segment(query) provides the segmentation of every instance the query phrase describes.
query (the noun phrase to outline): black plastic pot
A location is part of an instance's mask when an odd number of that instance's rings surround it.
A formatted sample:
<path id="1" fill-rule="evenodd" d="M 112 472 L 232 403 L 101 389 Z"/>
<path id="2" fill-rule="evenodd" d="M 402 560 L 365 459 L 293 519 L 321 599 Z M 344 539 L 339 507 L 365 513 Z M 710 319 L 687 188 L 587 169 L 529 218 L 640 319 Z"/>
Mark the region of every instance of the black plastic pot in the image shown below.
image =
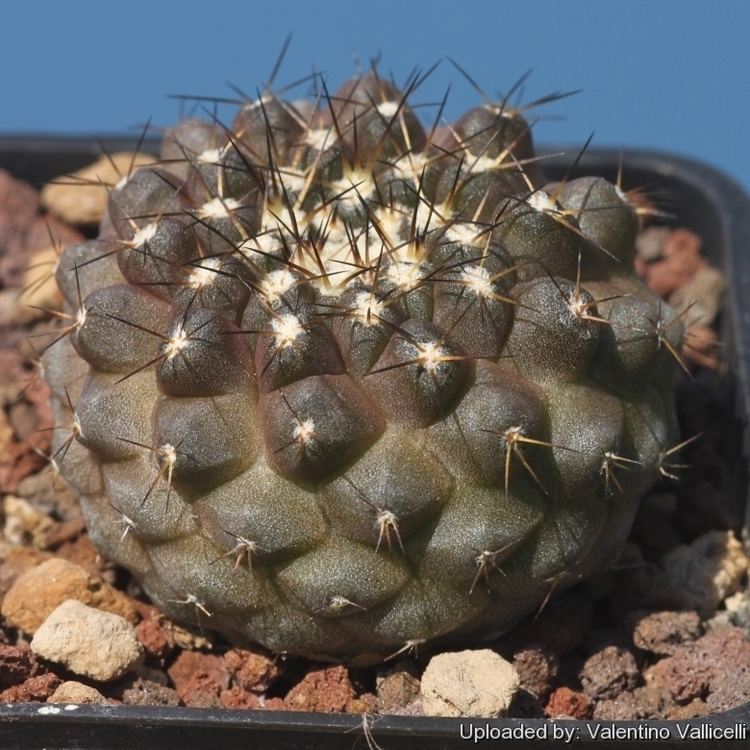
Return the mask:
<path id="1" fill-rule="evenodd" d="M 540 719 L 463 720 L 459 719 L 380 716 L 369 719 L 367 733 L 360 716 L 302 713 L 121 706 L 71 706 L 42 704 L 0 705 L 0 748 L 72 748 L 110 750 L 153 747 L 168 750 L 204 750 L 211 746 L 225 750 L 316 749 L 347 750 L 379 746 L 384 750 L 447 749 L 501 742 L 503 747 L 543 748 L 564 740 L 564 731 L 572 732 L 572 740 L 590 747 L 611 747 L 666 748 L 684 746 L 703 748 L 750 746 L 750 702 L 732 711 L 699 720 L 631 722 L 547 721 Z M 624 151 L 624 188 L 647 185 L 667 202 L 675 224 L 699 233 L 710 261 L 725 272 L 729 286 L 721 336 L 727 347 L 725 356 L 737 379 L 736 413 L 743 426 L 743 447 L 748 445 L 747 417 L 750 405 L 750 221 L 750 200 L 737 184 L 713 168 L 685 158 L 649 151 Z M 131 150 L 136 142 L 129 138 L 72 138 L 0 136 L 0 167 L 38 186 L 52 178 L 89 164 L 103 151 Z M 597 174 L 614 180 L 618 169 L 619 151 L 591 148 L 578 163 L 574 174 Z M 545 164 L 550 178 L 561 179 L 568 173 L 574 156 L 553 157 Z M 490 735 L 485 739 L 477 738 L 477 732 L 515 732 L 517 736 Z M 735 737 L 722 739 L 716 734 L 723 729 L 735 730 Z M 704 733 L 687 742 L 684 732 L 691 730 Z M 637 733 L 610 739 L 601 732 Z M 144 150 L 155 151 L 156 143 L 148 141 Z"/>

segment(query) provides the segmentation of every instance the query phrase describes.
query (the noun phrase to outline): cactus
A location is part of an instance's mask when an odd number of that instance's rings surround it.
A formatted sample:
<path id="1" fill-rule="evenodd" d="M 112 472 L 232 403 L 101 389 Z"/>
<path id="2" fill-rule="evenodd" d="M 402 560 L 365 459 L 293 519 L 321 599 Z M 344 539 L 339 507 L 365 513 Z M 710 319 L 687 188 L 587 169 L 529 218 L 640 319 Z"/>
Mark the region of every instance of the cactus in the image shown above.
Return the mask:
<path id="1" fill-rule="evenodd" d="M 133 170 L 111 189 L 99 238 L 66 248 L 55 272 L 67 304 L 42 358 L 58 422 L 52 460 L 79 495 L 91 537 L 104 555 L 129 569 L 150 597 L 171 616 L 282 652 L 362 661 L 381 659 L 419 645 L 487 640 L 502 634 L 559 590 L 612 564 L 624 545 L 640 496 L 663 474 L 677 438 L 672 387 L 682 332 L 681 319 L 642 285 L 632 270 L 640 208 L 620 187 L 595 176 L 546 184 L 523 110 L 492 101 L 469 111 L 451 126 L 424 128 L 410 103 L 421 79 L 414 75 L 401 90 L 374 70 L 313 101 L 289 103 L 270 90 L 241 106 L 230 127 L 189 117 L 165 133 L 159 162 Z"/>

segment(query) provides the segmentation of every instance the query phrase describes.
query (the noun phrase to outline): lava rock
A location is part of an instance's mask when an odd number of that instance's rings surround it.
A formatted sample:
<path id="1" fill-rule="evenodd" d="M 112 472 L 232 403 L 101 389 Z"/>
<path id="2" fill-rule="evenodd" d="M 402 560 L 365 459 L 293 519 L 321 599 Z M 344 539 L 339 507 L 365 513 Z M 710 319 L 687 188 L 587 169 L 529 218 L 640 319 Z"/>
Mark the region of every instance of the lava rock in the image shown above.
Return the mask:
<path id="1" fill-rule="evenodd" d="M 122 694 L 122 703 L 129 705 L 148 705 L 175 706 L 179 705 L 180 700 L 176 690 L 152 681 L 144 679 L 139 677 L 135 679 L 130 687 L 125 689 Z"/>
<path id="2" fill-rule="evenodd" d="M 645 614 L 636 618 L 632 636 L 634 645 L 640 649 L 658 655 L 672 655 L 682 643 L 694 640 L 702 634 L 701 620 L 697 613 L 693 611 L 678 612 L 664 611 Z"/>
<path id="3" fill-rule="evenodd" d="M 51 672 L 46 673 L 31 677 L 21 684 L 10 687 L 0 692 L 0 703 L 8 703 L 45 702 L 49 696 L 53 694 L 62 681 L 57 675 Z"/>
<path id="4" fill-rule="evenodd" d="M 671 656 L 661 660 L 648 669 L 645 676 L 648 683 L 668 692 L 676 702 L 685 705 L 696 699 L 705 700 L 716 693 L 716 704 L 734 707 L 746 701 L 743 695 L 750 683 L 750 642 L 740 628 L 727 627 L 709 633 L 694 641 L 683 645 Z M 736 684 L 740 689 L 735 693 L 733 688 Z"/>
<path id="5" fill-rule="evenodd" d="M 34 656 L 27 646 L 15 646 L 7 644 L 0 644 L 0 688 L 5 688 L 22 683 L 38 672 L 38 665 Z"/>
<path id="6" fill-rule="evenodd" d="M 273 683 L 280 675 L 281 671 L 276 660 L 262 651 L 243 648 L 234 648 L 224 654 L 224 663 L 232 676 L 233 682 L 243 690 L 259 693 L 265 693 Z"/>
<path id="7" fill-rule="evenodd" d="M 519 675 L 521 687 L 536 696 L 539 700 L 544 701 L 552 690 L 552 685 L 559 672 L 559 658 L 544 645 L 534 645 L 516 652 L 513 659 L 513 664 Z"/>
<path id="8" fill-rule="evenodd" d="M 168 670 L 168 674 L 173 683 L 180 700 L 184 705 L 194 707 L 217 707 L 221 705 L 220 696 L 222 692 L 230 687 L 231 677 L 224 660 L 220 656 L 192 651 L 183 651 Z"/>
<path id="9" fill-rule="evenodd" d="M 558 688 L 552 692 L 545 708 L 545 715 L 550 718 L 565 718 L 584 719 L 589 717 L 591 712 L 591 704 L 588 698 L 584 693 L 572 690 L 568 687 L 563 686 Z"/>
<path id="10" fill-rule="evenodd" d="M 327 712 L 344 711 L 349 701 L 354 698 L 355 692 L 349 677 L 348 670 L 342 666 L 311 669 L 300 682 L 290 690 L 285 699 L 285 704 L 288 710 Z"/>
<path id="11" fill-rule="evenodd" d="M 665 696 L 658 690 L 648 687 L 643 687 L 620 693 L 616 698 L 602 700 L 596 703 L 593 711 L 592 718 L 598 721 L 627 721 L 652 718 L 658 718 L 663 710 Z"/>
<path id="12" fill-rule="evenodd" d="M 420 695 L 420 681 L 416 675 L 414 667 L 408 661 L 396 665 L 391 669 L 380 672 L 376 678 L 376 689 L 379 713 L 400 713 Z"/>
<path id="13" fill-rule="evenodd" d="M 585 662 L 579 674 L 581 684 L 586 695 L 592 700 L 598 700 L 615 698 L 621 693 L 632 689 L 636 686 L 639 675 L 639 671 L 633 654 L 628 650 L 614 646 L 607 646 L 589 657 Z"/>
<path id="14" fill-rule="evenodd" d="M 713 615 L 722 600 L 737 591 L 748 569 L 748 560 L 741 543 L 731 531 L 709 531 L 695 540 L 689 545 L 681 545 L 668 553 L 662 560 L 663 567 L 673 589 L 680 593 L 684 608 L 696 610 L 702 617 L 707 618 Z"/>

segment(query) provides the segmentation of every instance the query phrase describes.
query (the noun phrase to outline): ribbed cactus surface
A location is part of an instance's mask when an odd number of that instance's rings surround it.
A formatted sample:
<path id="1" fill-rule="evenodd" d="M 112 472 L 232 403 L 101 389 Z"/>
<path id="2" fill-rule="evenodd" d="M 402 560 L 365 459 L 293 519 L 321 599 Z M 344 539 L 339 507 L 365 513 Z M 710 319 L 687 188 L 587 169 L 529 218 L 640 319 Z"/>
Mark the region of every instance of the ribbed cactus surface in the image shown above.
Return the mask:
<path id="1" fill-rule="evenodd" d="M 372 72 L 315 101 L 289 103 L 270 92 L 242 106 L 231 125 L 187 118 L 165 134 L 160 162 L 135 170 L 112 188 L 99 238 L 66 249 L 56 269 L 68 316 L 42 360 L 59 422 L 53 459 L 80 496 L 92 538 L 105 555 L 129 569 L 154 601 L 172 616 L 283 652 L 361 660 L 382 658 L 421 642 L 476 641 L 503 633 L 555 592 L 617 559 L 641 494 L 653 483 L 676 436 L 672 399 L 673 355 L 681 340 L 681 321 L 643 286 L 632 271 L 638 212 L 625 192 L 599 177 L 546 184 L 523 113 L 502 103 L 477 106 L 450 126 L 424 127 L 410 103 L 414 79 L 402 91 Z"/>

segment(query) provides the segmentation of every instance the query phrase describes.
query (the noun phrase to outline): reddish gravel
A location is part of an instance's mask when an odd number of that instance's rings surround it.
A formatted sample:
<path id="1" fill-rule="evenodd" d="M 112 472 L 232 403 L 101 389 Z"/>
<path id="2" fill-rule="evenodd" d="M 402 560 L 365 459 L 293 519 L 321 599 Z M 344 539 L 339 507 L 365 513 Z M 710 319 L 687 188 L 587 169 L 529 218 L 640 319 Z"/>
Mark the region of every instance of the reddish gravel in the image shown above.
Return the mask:
<path id="1" fill-rule="evenodd" d="M 36 219 L 39 212 L 39 197 L 36 191 L 29 185 L 13 178 L 8 172 L 0 170 L 0 289 L 18 284 L 23 269 L 26 264 L 26 254 L 25 239 Z"/>
<path id="2" fill-rule="evenodd" d="M 693 611 L 683 612 L 655 612 L 636 617 L 633 632 L 633 641 L 635 646 L 640 649 L 658 655 L 670 655 L 675 653 L 683 643 L 694 640 L 701 635 L 701 622 L 698 613 Z"/>
<path id="3" fill-rule="evenodd" d="M 595 653 L 586 660 L 579 674 L 580 682 L 586 695 L 593 701 L 613 698 L 636 687 L 639 675 L 639 671 L 633 654 L 628 650 L 614 646 L 608 646 Z"/>
<path id="4" fill-rule="evenodd" d="M 12 686 L 0 692 L 0 703 L 17 703 L 37 701 L 42 702 L 46 701 L 47 699 L 63 681 L 62 679 L 52 672 L 47 672 L 30 678 L 26 680 L 21 684 Z"/>
<path id="5" fill-rule="evenodd" d="M 173 689 L 152 681 L 137 678 L 132 683 L 122 694 L 122 703 L 130 705 L 147 705 L 178 706 L 180 702 L 177 692 Z"/>
<path id="6" fill-rule="evenodd" d="M 659 257 L 655 260 L 642 266 L 644 278 L 649 286 L 658 294 L 666 298 L 670 296 L 675 290 L 684 285 L 702 268 L 706 266 L 706 262 L 701 253 L 701 239 L 693 233 L 683 229 L 678 229 L 664 235 Z"/>
<path id="7" fill-rule="evenodd" d="M 745 632 L 735 627 L 726 627 L 710 633 L 676 650 L 673 655 L 658 662 L 647 672 L 647 679 L 651 684 L 663 688 L 677 703 L 685 704 L 695 699 L 703 700 L 715 693 L 725 694 L 727 686 L 744 683 L 745 692 L 750 684 L 750 642 Z M 722 697 L 719 702 L 726 703 L 726 697 Z M 737 706 L 743 702 L 739 696 Z"/>
<path id="8" fill-rule="evenodd" d="M 591 710 L 591 705 L 589 700 L 586 695 L 581 692 L 572 690 L 568 687 L 558 687 L 551 695 L 545 708 L 545 715 L 550 718 L 569 717 L 577 719 L 584 719 L 589 718 Z"/>
<path id="9" fill-rule="evenodd" d="M 188 651 L 183 651 L 169 669 L 167 673 L 173 684 L 179 698 L 184 705 L 196 707 L 217 707 L 221 706 L 220 695 L 230 687 L 231 677 L 230 673 L 221 657 L 217 655 Z"/>
<path id="10" fill-rule="evenodd" d="M 285 703 L 289 710 L 308 711 L 314 711 L 327 713 L 344 711 L 349 703 L 354 697 L 355 693 L 349 677 L 348 670 L 343 666 L 312 668 L 305 676 L 286 696 Z"/>
<path id="11" fill-rule="evenodd" d="M 420 690 L 420 681 L 414 664 L 409 662 L 401 662 L 390 669 L 381 671 L 376 680 L 376 697 L 378 710 L 382 713 L 400 713 L 414 701 L 418 698 Z"/>
<path id="12" fill-rule="evenodd" d="M 621 720 L 626 721 L 631 720 L 660 718 L 669 702 L 663 693 L 650 687 L 641 687 L 631 691 L 620 692 L 615 698 L 601 700 L 596 703 L 592 716 L 595 720 Z"/>
<path id="13" fill-rule="evenodd" d="M 0 688 L 5 688 L 22 683 L 37 673 L 39 666 L 35 657 L 27 646 L 14 646 L 6 644 L 0 644 Z"/>
<path id="14" fill-rule="evenodd" d="M 280 675 L 281 671 L 276 660 L 264 653 L 252 650 L 235 648 L 227 652 L 224 656 L 225 665 L 229 670 L 236 685 L 243 690 L 258 693 L 265 693 Z"/>
<path id="15" fill-rule="evenodd" d="M 549 648 L 543 645 L 533 645 L 519 651 L 514 655 L 513 663 L 521 679 L 521 687 L 540 700 L 545 700 L 551 691 L 559 670 L 559 659 Z"/>

